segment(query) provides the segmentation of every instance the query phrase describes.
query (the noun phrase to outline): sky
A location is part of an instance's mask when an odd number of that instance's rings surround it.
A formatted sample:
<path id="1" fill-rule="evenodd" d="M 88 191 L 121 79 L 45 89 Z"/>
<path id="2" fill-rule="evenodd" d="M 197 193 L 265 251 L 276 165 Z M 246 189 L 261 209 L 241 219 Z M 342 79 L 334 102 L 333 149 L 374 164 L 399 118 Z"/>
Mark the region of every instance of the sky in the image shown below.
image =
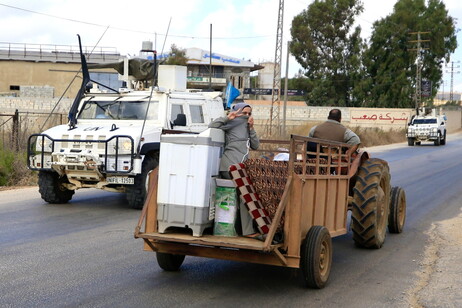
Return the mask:
<path id="1" fill-rule="evenodd" d="M 210 50 L 210 25 L 212 25 L 212 51 L 217 53 L 258 63 L 274 60 L 278 19 L 279 0 L 171 0 L 167 1 L 149 0 L 128 1 L 124 0 L 76 0 L 0 0 L 0 29 L 0 48 L 6 48 L 9 43 L 27 44 L 27 48 L 39 46 L 31 44 L 74 46 L 78 45 L 76 33 L 81 35 L 83 46 L 113 47 L 121 54 L 134 56 L 138 55 L 144 41 L 151 41 L 158 52 L 167 52 L 172 44 L 182 48 L 195 47 Z M 363 0 L 364 12 L 356 19 L 362 30 L 362 37 L 370 38 L 372 23 L 391 14 L 396 0 Z M 287 43 L 290 39 L 291 20 L 309 6 L 314 0 L 285 0 L 283 21 L 282 76 L 285 76 L 286 68 Z M 451 56 L 451 62 L 459 62 L 454 64 L 454 92 L 462 92 L 462 46 Z M 451 16 L 458 20 L 457 29 L 462 28 L 462 0 L 445 0 L 444 2 Z M 289 56 L 289 77 L 293 77 L 301 68 L 294 57 Z M 450 68 L 445 68 L 444 73 L 444 91 L 449 93 L 451 81 Z M 457 32 L 458 44 L 462 45 L 462 30 Z"/>

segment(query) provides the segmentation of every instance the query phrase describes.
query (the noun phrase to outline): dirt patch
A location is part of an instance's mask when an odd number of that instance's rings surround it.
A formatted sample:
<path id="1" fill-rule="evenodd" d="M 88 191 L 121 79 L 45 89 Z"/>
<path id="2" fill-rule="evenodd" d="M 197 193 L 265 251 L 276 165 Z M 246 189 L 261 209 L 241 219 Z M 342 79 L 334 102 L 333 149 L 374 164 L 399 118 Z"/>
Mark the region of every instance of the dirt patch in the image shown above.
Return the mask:
<path id="1" fill-rule="evenodd" d="M 413 288 L 407 292 L 408 300 L 410 306 L 415 308 L 428 307 L 462 307 L 462 297 L 460 290 L 462 283 L 462 213 L 458 216 L 444 221 L 433 223 L 429 231 L 427 232 L 428 238 L 426 245 L 424 256 L 419 265 L 420 269 L 416 274 L 418 280 Z"/>
<path id="2" fill-rule="evenodd" d="M 31 185 L 27 186 L 0 186 L 0 191 L 15 190 L 19 189 L 28 188 L 35 186 L 36 185 Z"/>

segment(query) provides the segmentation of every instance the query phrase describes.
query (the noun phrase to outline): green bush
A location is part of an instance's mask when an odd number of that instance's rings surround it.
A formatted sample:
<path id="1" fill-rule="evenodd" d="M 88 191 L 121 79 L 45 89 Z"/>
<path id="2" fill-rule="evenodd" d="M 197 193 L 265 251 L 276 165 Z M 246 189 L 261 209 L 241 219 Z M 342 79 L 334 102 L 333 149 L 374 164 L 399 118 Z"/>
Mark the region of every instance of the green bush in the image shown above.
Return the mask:
<path id="1" fill-rule="evenodd" d="M 0 150 L 0 186 L 4 186 L 8 185 L 9 177 L 13 171 L 13 169 L 14 153 L 3 148 L 3 143 Z"/>
<path id="2" fill-rule="evenodd" d="M 33 172 L 28 169 L 26 165 L 26 158 L 27 154 L 24 152 L 16 152 L 3 146 L 0 141 L 0 186 L 30 185 L 35 183 L 34 178 Z"/>

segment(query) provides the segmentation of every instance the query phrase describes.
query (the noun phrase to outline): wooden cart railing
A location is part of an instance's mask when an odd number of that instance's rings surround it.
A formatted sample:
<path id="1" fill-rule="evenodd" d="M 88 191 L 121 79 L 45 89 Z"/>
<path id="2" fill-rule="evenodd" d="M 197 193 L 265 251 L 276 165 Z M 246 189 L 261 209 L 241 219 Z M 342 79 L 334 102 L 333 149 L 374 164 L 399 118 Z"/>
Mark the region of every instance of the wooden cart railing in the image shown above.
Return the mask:
<path id="1" fill-rule="evenodd" d="M 349 186 L 350 179 L 356 172 L 361 160 L 359 155 L 354 161 L 343 151 L 350 146 L 346 144 L 299 136 L 291 136 L 290 143 L 288 167 L 288 175 L 284 190 L 272 220 L 270 230 L 264 242 L 259 240 L 242 237 L 228 237 L 209 235 L 198 237 L 182 232 L 169 232 L 161 234 L 157 232 L 157 169 L 150 174 L 149 193 L 135 231 L 135 238 L 143 238 L 145 242 L 145 250 L 149 250 L 168 253 L 224 259 L 299 268 L 300 250 L 301 243 L 310 228 L 316 225 L 325 226 L 329 231 L 332 237 L 338 236 L 346 233 Z M 283 242 L 275 244 L 273 242 L 278 226 L 284 215 Z M 277 141 L 261 141 L 269 146 L 265 151 L 281 151 L 270 146 L 278 143 Z M 140 232 L 144 221 L 145 231 Z"/>

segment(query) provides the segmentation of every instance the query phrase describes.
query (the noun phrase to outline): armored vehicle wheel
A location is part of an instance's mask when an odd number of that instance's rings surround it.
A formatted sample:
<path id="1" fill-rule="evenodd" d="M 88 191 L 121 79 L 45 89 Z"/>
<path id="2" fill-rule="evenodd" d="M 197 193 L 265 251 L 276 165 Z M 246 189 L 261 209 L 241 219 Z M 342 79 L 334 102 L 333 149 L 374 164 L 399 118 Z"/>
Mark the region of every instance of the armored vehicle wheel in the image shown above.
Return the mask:
<path id="1" fill-rule="evenodd" d="M 441 143 L 441 135 L 442 134 L 438 133 L 438 136 L 436 140 L 434 140 L 434 144 L 435 146 L 439 146 Z"/>
<path id="2" fill-rule="evenodd" d="M 58 173 L 50 171 L 39 171 L 39 176 L 38 180 L 39 192 L 43 200 L 51 204 L 66 203 L 71 200 L 75 190 L 70 190 L 66 188 L 63 184 L 68 183 L 67 176 L 60 177 Z"/>
<path id="3" fill-rule="evenodd" d="M 142 173 L 136 176 L 134 181 L 134 185 L 128 186 L 127 191 L 127 197 L 128 203 L 132 208 L 137 209 L 142 209 L 147 196 L 148 186 L 148 178 L 149 172 L 153 170 L 157 167 L 159 162 L 159 158 L 158 153 L 154 153 L 156 154 L 146 155 L 144 158 L 142 165 Z"/>
<path id="4" fill-rule="evenodd" d="M 389 167 L 387 162 L 376 158 L 372 158 L 365 161 L 358 169 L 355 187 L 353 188 L 354 194 L 352 205 L 352 223 L 353 239 L 356 245 L 360 247 L 371 248 L 380 248 L 383 244 L 385 240 L 389 209 L 390 187 L 390 180 Z"/>
<path id="5" fill-rule="evenodd" d="M 414 140 L 415 142 L 414 138 L 408 138 L 408 146 L 414 146 Z"/>
<path id="6" fill-rule="evenodd" d="M 406 198 L 404 189 L 400 187 L 392 187 L 391 191 L 390 210 L 388 218 L 388 228 L 390 233 L 401 233 L 403 229 L 405 223 L 406 213 Z"/>
<path id="7" fill-rule="evenodd" d="M 416 141 L 415 144 L 416 145 L 420 146 L 421 145 L 421 141 Z"/>
<path id="8" fill-rule="evenodd" d="M 443 137 L 444 138 L 440 140 L 440 145 L 445 145 L 446 143 L 446 132 L 445 132 Z"/>
<path id="9" fill-rule="evenodd" d="M 182 264 L 185 258 L 185 255 L 177 255 L 166 253 L 156 252 L 157 260 L 158 264 L 163 270 L 168 271 L 178 271 Z"/>
<path id="10" fill-rule="evenodd" d="M 313 226 L 308 232 L 306 237 L 303 241 L 301 249 L 300 267 L 306 286 L 320 289 L 326 285 L 329 277 L 332 263 L 332 243 L 328 228 L 321 226 Z"/>

